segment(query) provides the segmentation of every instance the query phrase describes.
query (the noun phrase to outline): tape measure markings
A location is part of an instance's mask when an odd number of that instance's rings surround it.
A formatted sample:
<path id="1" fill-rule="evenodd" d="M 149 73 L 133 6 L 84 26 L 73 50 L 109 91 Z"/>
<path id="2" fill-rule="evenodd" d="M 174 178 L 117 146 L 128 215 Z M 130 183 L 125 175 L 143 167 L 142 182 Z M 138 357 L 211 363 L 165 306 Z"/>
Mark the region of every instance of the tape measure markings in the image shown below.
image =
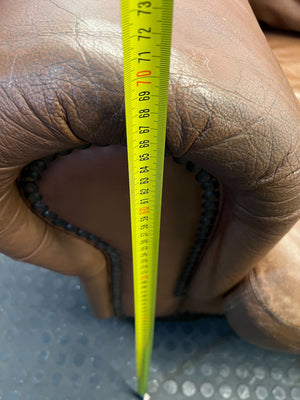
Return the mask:
<path id="1" fill-rule="evenodd" d="M 161 202 L 165 141 L 170 50 L 173 0 L 138 1 L 134 0 L 121 0 L 123 42 L 125 102 L 126 116 L 127 144 L 129 171 L 130 199 L 133 255 L 135 316 L 136 332 L 136 355 L 138 386 L 138 392 L 143 395 L 146 391 L 153 339 L 155 308 Z"/>

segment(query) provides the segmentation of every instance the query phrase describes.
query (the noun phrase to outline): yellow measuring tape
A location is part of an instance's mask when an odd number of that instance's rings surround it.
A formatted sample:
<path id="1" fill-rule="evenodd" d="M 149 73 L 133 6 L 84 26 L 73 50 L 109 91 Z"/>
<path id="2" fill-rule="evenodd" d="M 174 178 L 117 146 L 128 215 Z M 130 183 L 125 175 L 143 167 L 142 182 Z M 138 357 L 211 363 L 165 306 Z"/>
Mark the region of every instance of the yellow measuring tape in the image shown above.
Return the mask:
<path id="1" fill-rule="evenodd" d="M 170 52 L 172 25 L 173 0 L 155 0 L 149 1 L 121 0 L 121 5 L 123 40 L 124 78 L 126 118 L 127 144 L 129 171 L 131 219 L 133 258 L 136 350 L 136 356 L 138 387 L 138 392 L 141 396 L 146 393 L 153 340 L 156 296 L 156 289 L 162 191 L 168 92 Z"/>

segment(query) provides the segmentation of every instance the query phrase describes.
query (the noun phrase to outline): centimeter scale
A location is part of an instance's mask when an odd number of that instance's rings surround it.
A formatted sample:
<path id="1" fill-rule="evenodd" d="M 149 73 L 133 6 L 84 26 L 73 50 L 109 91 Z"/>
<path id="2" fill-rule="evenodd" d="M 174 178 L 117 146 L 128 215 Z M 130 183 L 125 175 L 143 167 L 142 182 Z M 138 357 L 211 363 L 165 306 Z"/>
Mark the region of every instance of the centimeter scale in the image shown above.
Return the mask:
<path id="1" fill-rule="evenodd" d="M 155 0 L 149 1 L 121 0 L 121 5 L 123 40 L 124 76 L 126 120 L 127 145 L 129 172 L 132 242 L 134 285 L 136 355 L 136 363 L 138 386 L 138 393 L 142 396 L 146 393 L 153 340 L 155 312 L 161 205 L 167 112 L 170 54 L 172 27 L 173 0 Z"/>

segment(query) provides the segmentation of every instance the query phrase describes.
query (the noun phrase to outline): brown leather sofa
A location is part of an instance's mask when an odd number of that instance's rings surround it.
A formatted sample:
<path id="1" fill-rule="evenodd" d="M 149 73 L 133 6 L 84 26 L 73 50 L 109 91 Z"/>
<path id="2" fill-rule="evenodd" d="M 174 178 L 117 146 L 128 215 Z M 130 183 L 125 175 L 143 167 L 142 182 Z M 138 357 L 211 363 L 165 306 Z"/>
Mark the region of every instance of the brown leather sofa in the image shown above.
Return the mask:
<path id="1" fill-rule="evenodd" d="M 298 272 L 300 264 L 300 223 L 298 222 L 290 231 L 267 255 L 262 263 L 250 272 L 248 276 L 230 293 L 225 301 L 224 310 L 227 317 L 231 324 L 238 333 L 252 343 L 262 345 L 266 348 L 271 348 L 299 352 L 300 346 L 300 297 L 299 286 L 300 282 Z M 300 103 L 300 35 L 296 33 L 269 29 L 265 27 L 264 33 L 275 55 L 297 98 Z M 241 316 L 249 321 L 245 325 Z M 300 156 L 300 150 L 295 149 Z"/>
<path id="2" fill-rule="evenodd" d="M 300 275 L 298 269 L 300 261 L 299 189 L 300 91 L 300 37 L 296 30 L 300 24 L 300 4 L 296 1 L 287 2 L 283 13 L 280 2 L 251 1 L 252 8 L 263 23 L 263 33 L 247 1 L 235 0 L 226 3 L 215 0 L 197 2 L 190 0 L 183 5 L 175 3 L 173 43 L 168 118 L 166 163 L 165 167 L 160 259 L 158 279 L 157 315 L 182 317 L 204 314 L 224 314 L 235 331 L 246 340 L 259 346 L 291 352 L 300 353 Z M 0 250 L 11 257 L 66 274 L 80 276 L 97 316 L 104 318 L 113 315 L 133 315 L 133 301 L 128 184 L 126 159 L 121 48 L 118 2 L 90 0 L 86 3 L 63 0 L 52 3 L 42 1 L 16 0 L 13 5 L 5 1 L 0 4 L 1 35 L 0 43 Z"/>

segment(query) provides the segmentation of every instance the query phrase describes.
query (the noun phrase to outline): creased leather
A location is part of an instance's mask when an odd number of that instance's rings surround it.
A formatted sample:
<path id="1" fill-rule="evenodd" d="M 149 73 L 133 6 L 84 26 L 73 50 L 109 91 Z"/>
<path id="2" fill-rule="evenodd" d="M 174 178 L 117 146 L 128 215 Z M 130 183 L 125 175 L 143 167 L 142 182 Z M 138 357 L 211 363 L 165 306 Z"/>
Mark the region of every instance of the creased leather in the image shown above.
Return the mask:
<path id="1" fill-rule="evenodd" d="M 239 335 L 249 342 L 270 349 L 300 354 L 300 316 L 299 312 L 300 302 L 299 286 L 300 282 L 299 266 L 300 260 L 299 244 L 300 240 L 300 221 L 291 230 L 229 295 L 225 298 L 223 309 L 228 320 L 231 325 Z"/>
<path id="2" fill-rule="evenodd" d="M 246 0 L 204 1 L 189 0 L 183 4 L 175 3 L 167 135 L 167 148 L 171 155 L 185 158 L 199 165 L 216 177 L 223 187 L 223 207 L 218 227 L 200 263 L 187 297 L 185 308 L 189 309 L 189 304 L 213 303 L 242 280 L 266 255 L 299 219 L 299 127 L 300 115 L 299 104 L 282 70 L 279 66 Z M 85 282 L 88 293 L 102 318 L 111 315 L 108 272 L 104 255 L 79 239 L 51 227 L 43 246 L 36 252 L 45 231 L 45 223 L 30 211 L 24 201 L 19 208 L 20 196 L 15 186 L 15 181 L 23 166 L 36 159 L 86 143 L 109 144 L 125 144 L 121 35 L 119 20 L 119 3 L 115 1 L 33 0 L 17 0 L 12 3 L 6 0 L 0 3 L 1 36 L 0 41 L 0 196 L 0 227 L 9 227 L 0 238 L 0 251 L 19 259 L 35 251 L 29 262 L 67 274 L 79 275 Z M 15 223 L 8 226 L 14 217 Z"/>
<path id="3" fill-rule="evenodd" d="M 300 278 L 299 270 L 300 260 L 300 226 L 299 221 L 249 274 L 246 278 L 225 296 L 223 307 L 226 316 L 237 333 L 249 342 L 271 349 L 300 353 L 300 316 L 299 312 L 300 306 L 299 288 Z M 300 101 L 300 35 L 271 30 L 267 30 L 265 34 L 268 41 L 285 74 L 291 85 L 296 96 Z"/>

